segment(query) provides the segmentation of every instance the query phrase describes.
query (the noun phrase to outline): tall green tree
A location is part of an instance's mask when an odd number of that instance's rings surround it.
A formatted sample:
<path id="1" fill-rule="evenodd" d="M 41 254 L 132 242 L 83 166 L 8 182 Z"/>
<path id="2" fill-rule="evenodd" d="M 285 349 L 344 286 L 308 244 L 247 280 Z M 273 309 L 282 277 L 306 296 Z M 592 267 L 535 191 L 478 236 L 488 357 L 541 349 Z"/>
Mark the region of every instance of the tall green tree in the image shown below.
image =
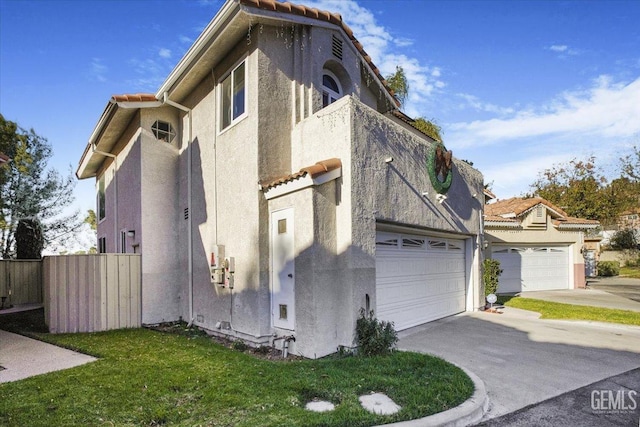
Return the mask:
<path id="1" fill-rule="evenodd" d="M 15 233 L 19 220 L 36 220 L 41 224 L 44 245 L 61 244 L 73 236 L 82 223 L 78 212 L 67 212 L 74 200 L 73 191 L 76 182 L 72 172 L 65 176 L 53 169 L 47 168 L 47 164 L 52 155 L 52 149 L 46 139 L 38 135 L 32 130 L 27 131 L 21 128 L 14 122 L 6 120 L 0 113 L 0 150 L 13 160 L 0 171 L 0 256 L 5 259 L 14 257 L 16 253 Z"/>
<path id="2" fill-rule="evenodd" d="M 633 195 L 633 185 L 628 179 L 618 178 L 609 183 L 601 169 L 596 164 L 596 158 L 592 156 L 583 160 L 573 158 L 569 162 L 552 165 L 554 166 L 541 172 L 535 182 L 530 187 L 532 192 L 527 196 L 537 196 L 548 200 L 564 210 L 569 216 L 599 220 L 604 226 L 614 223 L 618 215 L 625 209 L 629 208 Z"/>
<path id="3" fill-rule="evenodd" d="M 404 105 L 409 95 L 409 91 L 410 87 L 403 68 L 400 66 L 396 66 L 396 72 L 386 77 L 387 82 L 389 86 L 394 92 L 395 96 L 399 100 L 401 105 Z M 418 117 L 412 124 L 416 128 L 429 136 L 436 141 L 442 142 L 442 128 L 433 120 L 428 120 L 422 117 Z"/>

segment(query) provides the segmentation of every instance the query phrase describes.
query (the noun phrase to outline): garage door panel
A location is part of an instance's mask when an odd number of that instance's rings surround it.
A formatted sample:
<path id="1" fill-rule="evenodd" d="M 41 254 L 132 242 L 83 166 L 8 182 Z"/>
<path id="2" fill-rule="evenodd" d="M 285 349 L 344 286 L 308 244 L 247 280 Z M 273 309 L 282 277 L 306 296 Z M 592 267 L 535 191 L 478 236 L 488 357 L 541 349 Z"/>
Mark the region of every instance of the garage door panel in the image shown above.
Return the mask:
<path id="1" fill-rule="evenodd" d="M 517 248 L 494 247 L 493 258 L 500 261 L 503 272 L 499 278 L 498 293 L 512 293 L 526 291 L 564 289 L 569 288 L 569 267 L 568 246 L 552 247 L 525 246 Z"/>
<path id="2" fill-rule="evenodd" d="M 376 260 L 376 316 L 382 320 L 393 321 L 397 331 L 465 311 L 466 280 L 464 242 L 439 238 L 431 240 L 426 236 L 415 237 L 385 233 L 384 242 L 394 241 L 399 243 L 396 247 L 385 246 L 377 247 Z M 406 247 L 401 245 L 409 239 L 414 243 L 424 242 L 422 246 Z M 383 240 L 379 235 L 378 241 Z"/>

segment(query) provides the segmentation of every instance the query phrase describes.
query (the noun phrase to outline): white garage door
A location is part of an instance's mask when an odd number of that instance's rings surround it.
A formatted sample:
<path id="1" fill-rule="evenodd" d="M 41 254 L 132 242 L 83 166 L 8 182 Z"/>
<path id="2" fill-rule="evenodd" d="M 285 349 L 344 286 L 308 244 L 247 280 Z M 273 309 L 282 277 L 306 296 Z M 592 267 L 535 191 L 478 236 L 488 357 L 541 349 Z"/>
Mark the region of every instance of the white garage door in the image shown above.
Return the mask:
<path id="1" fill-rule="evenodd" d="M 512 293 L 526 291 L 568 289 L 570 277 L 569 272 L 569 246 L 551 246 L 547 247 L 537 246 L 493 246 L 492 251 L 492 257 L 500 261 L 500 267 L 503 271 L 499 278 L 498 293 Z"/>
<path id="2" fill-rule="evenodd" d="M 376 305 L 375 316 L 382 320 L 393 321 L 396 330 L 401 330 L 447 316 L 459 313 L 465 310 L 466 273 L 465 268 L 465 245 L 463 240 L 424 236 L 418 236 L 378 232 L 376 243 Z"/>

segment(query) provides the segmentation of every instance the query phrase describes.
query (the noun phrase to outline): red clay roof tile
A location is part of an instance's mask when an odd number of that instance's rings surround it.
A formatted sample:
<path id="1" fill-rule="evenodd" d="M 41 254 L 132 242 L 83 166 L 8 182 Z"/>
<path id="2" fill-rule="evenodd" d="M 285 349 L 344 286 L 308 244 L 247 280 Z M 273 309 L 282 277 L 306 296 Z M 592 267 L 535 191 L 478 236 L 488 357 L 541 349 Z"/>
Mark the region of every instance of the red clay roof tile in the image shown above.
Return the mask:
<path id="1" fill-rule="evenodd" d="M 262 181 L 260 184 L 263 190 L 267 190 L 276 186 L 302 178 L 309 174 L 313 180 L 314 179 L 326 173 L 337 169 L 342 166 L 341 160 L 337 158 L 331 158 L 303 168 L 298 172 L 272 179 Z"/>
<path id="2" fill-rule="evenodd" d="M 553 219 L 554 225 L 568 224 L 577 225 L 597 225 L 600 221 L 580 218 L 570 217 L 567 213 L 550 202 L 542 198 L 521 198 L 516 197 L 496 202 L 491 204 L 485 205 L 485 222 L 498 222 L 513 221 L 520 222 L 516 219 L 537 205 L 541 204 L 546 206 L 559 215 L 559 217 Z"/>

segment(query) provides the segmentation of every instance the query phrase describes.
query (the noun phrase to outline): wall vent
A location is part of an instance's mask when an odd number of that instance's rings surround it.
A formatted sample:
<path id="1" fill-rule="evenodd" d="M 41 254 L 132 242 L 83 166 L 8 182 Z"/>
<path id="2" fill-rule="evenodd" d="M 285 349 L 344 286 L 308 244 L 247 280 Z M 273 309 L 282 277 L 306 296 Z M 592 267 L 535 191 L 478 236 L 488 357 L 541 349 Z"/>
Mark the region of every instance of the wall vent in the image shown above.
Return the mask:
<path id="1" fill-rule="evenodd" d="M 189 219 L 189 208 L 185 208 L 184 211 L 184 219 L 187 220 Z"/>
<path id="2" fill-rule="evenodd" d="M 342 40 L 334 35 L 332 37 L 332 52 L 334 56 L 340 60 L 344 59 L 343 58 L 343 44 Z"/>

